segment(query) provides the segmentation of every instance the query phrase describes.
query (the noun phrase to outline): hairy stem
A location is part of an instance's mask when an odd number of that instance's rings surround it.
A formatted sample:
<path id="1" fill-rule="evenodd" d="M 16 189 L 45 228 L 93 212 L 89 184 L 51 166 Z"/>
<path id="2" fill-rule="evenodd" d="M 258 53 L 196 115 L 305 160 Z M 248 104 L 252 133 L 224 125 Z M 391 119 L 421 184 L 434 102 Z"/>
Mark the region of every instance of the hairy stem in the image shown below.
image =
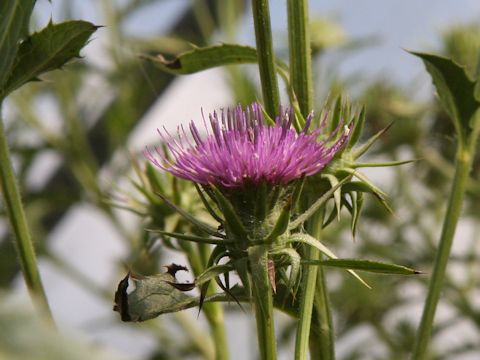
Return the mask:
<path id="1" fill-rule="evenodd" d="M 266 111 L 270 117 L 274 118 L 278 111 L 279 107 L 279 95 L 278 84 L 276 74 L 275 58 L 273 50 L 271 26 L 270 22 L 269 5 L 268 0 L 252 0 L 253 18 L 255 31 L 257 52 L 259 69 L 264 105 Z"/>
<path id="2" fill-rule="evenodd" d="M 416 360 L 421 360 L 426 358 L 430 337 L 432 330 L 435 312 L 439 300 L 445 277 L 447 265 L 458 220 L 460 216 L 465 192 L 472 161 L 474 145 L 477 141 L 471 141 L 472 145 L 467 148 L 461 144 L 459 144 L 456 161 L 455 172 L 452 188 L 448 202 L 447 212 L 445 217 L 438 249 L 436 255 L 433 272 L 431 278 L 428 291 L 427 299 L 425 303 L 412 358 Z"/>
<path id="3" fill-rule="evenodd" d="M 14 236 L 16 249 L 24 278 L 31 297 L 33 301 L 37 306 L 41 314 L 45 316 L 53 322 L 53 319 L 43 287 L 37 265 L 35 252 L 22 203 L 19 189 L 14 171 L 12 165 L 5 132 L 2 120 L 0 119 L 0 186 L 3 197 L 4 204 Z"/>

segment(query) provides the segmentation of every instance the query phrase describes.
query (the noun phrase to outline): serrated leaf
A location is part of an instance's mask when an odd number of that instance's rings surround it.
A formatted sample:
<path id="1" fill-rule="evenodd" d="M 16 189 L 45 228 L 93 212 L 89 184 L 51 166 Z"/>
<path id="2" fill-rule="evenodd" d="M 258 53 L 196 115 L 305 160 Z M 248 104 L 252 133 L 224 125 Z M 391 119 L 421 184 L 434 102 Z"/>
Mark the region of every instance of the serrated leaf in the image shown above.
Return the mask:
<path id="1" fill-rule="evenodd" d="M 99 28 L 89 22 L 76 20 L 56 24 L 50 23 L 42 30 L 26 38 L 20 45 L 10 74 L 3 88 L 3 93 L 6 95 L 27 82 L 35 80 L 42 73 L 61 68 L 66 63 L 70 60 L 79 56 L 79 52 L 86 44 L 91 35 Z"/>
<path id="2" fill-rule="evenodd" d="M 224 44 L 220 45 L 194 49 L 180 54 L 172 60 L 167 60 L 161 55 L 154 56 L 146 55 L 142 57 L 151 61 L 165 71 L 176 75 L 183 74 L 191 74 L 212 68 L 226 65 L 252 63 L 257 63 L 257 52 L 255 48 L 248 46 L 244 46 L 233 44 Z"/>
<path id="3" fill-rule="evenodd" d="M 358 270 L 376 273 L 386 274 L 409 275 L 414 275 L 419 274 L 422 272 L 400 265 L 386 263 L 368 260 L 360 259 L 329 259 L 327 260 L 321 260 L 317 262 L 320 265 L 341 268 Z M 309 261 L 308 263 L 313 263 L 313 261 Z"/>
<path id="4" fill-rule="evenodd" d="M 465 140 L 472 133 L 471 119 L 480 106 L 480 102 L 475 97 L 475 93 L 476 81 L 470 79 L 465 69 L 451 59 L 432 54 L 413 52 L 410 53 L 422 59 L 426 67 L 431 76 L 439 98 L 442 104 L 453 121 L 460 141 Z"/>
<path id="5" fill-rule="evenodd" d="M 25 34 L 35 2 L 34 0 L 11 0 L 7 1 L 0 1 L 0 58 L 0 89 L 3 88 L 6 81 L 9 75 L 16 56 L 20 39 Z M 1 90 L 0 92 L 0 101 L 5 96 Z"/>

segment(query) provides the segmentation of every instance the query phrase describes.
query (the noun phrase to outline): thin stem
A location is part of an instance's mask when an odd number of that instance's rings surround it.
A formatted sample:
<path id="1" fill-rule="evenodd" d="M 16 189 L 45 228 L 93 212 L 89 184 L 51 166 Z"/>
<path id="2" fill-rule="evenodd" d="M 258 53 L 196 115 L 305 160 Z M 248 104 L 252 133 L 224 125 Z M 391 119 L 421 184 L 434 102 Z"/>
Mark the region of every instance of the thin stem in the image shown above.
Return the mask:
<path id="1" fill-rule="evenodd" d="M 331 360 L 335 358 L 334 351 L 333 326 L 329 300 L 328 297 L 324 273 L 322 266 L 308 266 L 304 271 L 304 277 L 302 280 L 302 292 L 300 308 L 300 316 L 297 333 L 295 353 L 295 359 L 300 360 L 307 359 L 308 344 L 310 343 L 311 347 L 311 359 Z M 321 231 L 323 215 L 323 207 L 314 214 L 305 226 L 308 233 L 317 239 L 321 238 Z M 311 333 L 311 322 L 313 310 L 317 313 L 318 325 L 320 334 L 315 337 L 314 341 L 309 341 Z M 306 253 L 305 260 L 317 260 L 321 257 L 318 250 L 309 247 Z"/>
<path id="2" fill-rule="evenodd" d="M 213 339 L 213 343 L 215 348 L 215 360 L 225 360 L 229 359 L 228 343 L 226 337 L 224 314 L 222 303 L 205 303 L 202 309 L 206 317 L 210 327 Z M 182 248 L 186 254 L 195 276 L 197 276 L 204 271 L 204 265 L 201 257 L 199 248 L 194 249 L 190 243 L 183 243 Z M 215 287 L 211 284 L 207 295 L 210 294 L 215 293 Z"/>
<path id="3" fill-rule="evenodd" d="M 25 215 L 21 200 L 20 193 L 11 161 L 5 132 L 2 120 L 0 118 L 0 186 L 3 197 L 5 207 L 15 239 L 15 245 L 19 259 L 23 275 L 32 300 L 38 306 L 39 312 L 53 322 L 53 319 L 43 287 L 37 265 L 36 257 Z"/>
<path id="4" fill-rule="evenodd" d="M 257 329 L 257 334 L 261 360 L 276 360 L 276 341 L 274 325 L 273 310 L 273 300 L 271 287 L 268 274 L 268 248 L 264 246 L 253 246 L 248 249 L 251 275 L 252 279 L 252 297 L 254 304 Z"/>
<path id="5" fill-rule="evenodd" d="M 319 323 L 320 336 L 311 342 L 312 359 L 332 360 L 335 359 L 334 336 L 333 324 L 330 303 L 328 295 L 324 270 L 322 266 L 319 266 L 318 269 L 314 307 Z M 314 352 L 316 352 L 317 356 L 313 356 Z"/>
<path id="6" fill-rule="evenodd" d="M 427 348 L 432 330 L 434 317 L 444 281 L 448 261 L 458 220 L 460 216 L 467 181 L 471 166 L 472 156 L 474 145 L 470 146 L 468 149 L 459 144 L 457 155 L 454 178 L 449 198 L 447 211 L 444 221 L 438 250 L 436 255 L 434 267 L 428 291 L 427 299 L 425 305 L 412 358 L 416 360 L 421 360 L 426 358 Z M 476 144 L 476 141 L 471 142 Z"/>
<path id="7" fill-rule="evenodd" d="M 305 266 L 303 272 L 301 300 L 299 315 L 299 320 L 297 328 L 295 348 L 295 360 L 302 360 L 307 359 L 309 341 L 313 306 L 316 289 L 317 275 L 318 271 L 317 266 Z M 306 250 L 306 254 L 305 258 L 309 260 L 320 260 L 320 252 L 316 249 L 309 246 Z"/>
<path id="8" fill-rule="evenodd" d="M 308 0 L 288 0 L 288 28 L 290 73 L 291 83 L 301 111 L 305 117 L 312 111 L 313 97 L 310 38 L 308 18 Z"/>
<path id="9" fill-rule="evenodd" d="M 256 39 L 256 44 L 260 77 L 262 89 L 264 106 L 266 111 L 270 117 L 275 118 L 279 108 L 279 93 L 276 72 L 275 59 L 273 49 L 268 0 L 252 0 L 253 17 Z"/>

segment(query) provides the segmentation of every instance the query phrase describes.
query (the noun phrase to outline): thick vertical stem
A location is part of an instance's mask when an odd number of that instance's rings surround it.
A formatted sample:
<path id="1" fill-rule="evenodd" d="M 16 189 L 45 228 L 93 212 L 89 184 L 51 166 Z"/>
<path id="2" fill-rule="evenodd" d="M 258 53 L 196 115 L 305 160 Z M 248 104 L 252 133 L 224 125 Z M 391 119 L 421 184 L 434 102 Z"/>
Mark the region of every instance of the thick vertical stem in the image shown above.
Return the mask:
<path id="1" fill-rule="evenodd" d="M 271 287 L 268 274 L 268 248 L 264 246 L 253 246 L 248 249 L 250 267 L 252 282 L 252 299 L 254 304 L 256 321 L 258 342 L 261 360 L 276 360 L 276 341 L 274 325 L 273 308 L 273 300 Z"/>
<path id="2" fill-rule="evenodd" d="M 257 54 L 263 98 L 265 109 L 269 116 L 274 118 L 278 111 L 279 107 L 279 95 L 278 84 L 276 74 L 275 58 L 273 50 L 271 26 L 270 22 L 269 5 L 268 0 L 252 0 L 253 18 L 255 31 Z"/>
<path id="3" fill-rule="evenodd" d="M 53 321 L 49 306 L 41 281 L 37 265 L 36 257 L 25 215 L 21 200 L 20 193 L 11 162 L 9 150 L 2 120 L 0 118 L 0 186 L 3 197 L 4 204 L 14 235 L 16 248 L 24 278 L 31 297 L 33 301 L 38 307 L 42 315 L 46 316 Z"/>
<path id="4" fill-rule="evenodd" d="M 288 0 L 288 27 L 289 49 L 289 62 L 291 83 L 301 111 L 305 117 L 312 111 L 313 95 L 310 38 L 308 18 L 308 0 Z"/>
<path id="5" fill-rule="evenodd" d="M 472 156 L 474 146 L 470 146 L 468 150 L 460 143 L 457 155 L 455 173 L 443 226 L 438 250 L 436 256 L 432 275 L 429 286 L 427 298 L 424 309 L 412 358 L 416 360 L 422 360 L 426 358 L 427 350 L 432 330 L 435 313 L 444 281 L 448 261 L 456 228 L 461 212 L 466 185 L 471 166 Z"/>

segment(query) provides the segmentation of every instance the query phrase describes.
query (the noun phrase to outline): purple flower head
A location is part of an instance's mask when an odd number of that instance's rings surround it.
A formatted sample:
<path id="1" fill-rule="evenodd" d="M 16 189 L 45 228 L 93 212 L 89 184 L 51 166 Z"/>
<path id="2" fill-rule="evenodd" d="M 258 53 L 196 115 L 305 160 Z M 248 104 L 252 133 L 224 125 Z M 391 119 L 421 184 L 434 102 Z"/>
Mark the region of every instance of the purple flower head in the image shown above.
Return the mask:
<path id="1" fill-rule="evenodd" d="M 187 135 L 182 125 L 178 130 L 176 139 L 166 131 L 157 130 L 165 142 L 171 155 L 168 159 L 163 152 L 157 149 L 157 157 L 147 149 L 146 154 L 147 158 L 158 167 L 178 177 L 205 185 L 213 184 L 225 188 L 241 188 L 248 184 L 255 185 L 264 182 L 274 185 L 288 183 L 303 176 L 313 175 L 326 166 L 345 142 L 348 137 L 348 131 L 341 135 L 339 139 L 330 144 L 338 129 L 327 139 L 321 142 L 317 139 L 323 126 L 309 133 L 307 131 L 313 115 L 310 115 L 302 132 L 298 133 L 291 127 L 293 115 L 292 110 L 282 110 L 272 127 L 265 123 L 261 107 L 258 103 L 254 103 L 244 109 L 240 106 L 209 115 L 211 132 L 203 119 L 207 134 L 203 139 L 193 121 L 189 125 L 192 141 Z"/>

